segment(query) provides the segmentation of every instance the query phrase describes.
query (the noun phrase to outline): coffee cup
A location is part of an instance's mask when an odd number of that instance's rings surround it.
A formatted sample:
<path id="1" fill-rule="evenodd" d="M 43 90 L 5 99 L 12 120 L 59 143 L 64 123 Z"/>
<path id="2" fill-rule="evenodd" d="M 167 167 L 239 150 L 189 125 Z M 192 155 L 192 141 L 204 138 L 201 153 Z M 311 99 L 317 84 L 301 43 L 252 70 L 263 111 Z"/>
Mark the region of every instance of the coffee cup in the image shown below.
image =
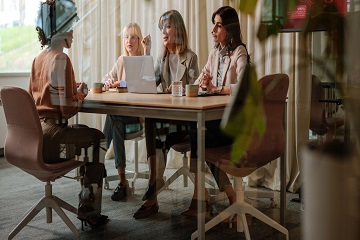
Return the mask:
<path id="1" fill-rule="evenodd" d="M 196 97 L 198 96 L 198 92 L 199 86 L 194 84 L 187 84 L 186 87 L 186 96 L 189 97 Z"/>
<path id="2" fill-rule="evenodd" d="M 93 93 L 102 93 L 103 89 L 103 84 L 100 82 L 97 82 L 93 83 L 92 87 L 93 87 L 92 89 Z"/>

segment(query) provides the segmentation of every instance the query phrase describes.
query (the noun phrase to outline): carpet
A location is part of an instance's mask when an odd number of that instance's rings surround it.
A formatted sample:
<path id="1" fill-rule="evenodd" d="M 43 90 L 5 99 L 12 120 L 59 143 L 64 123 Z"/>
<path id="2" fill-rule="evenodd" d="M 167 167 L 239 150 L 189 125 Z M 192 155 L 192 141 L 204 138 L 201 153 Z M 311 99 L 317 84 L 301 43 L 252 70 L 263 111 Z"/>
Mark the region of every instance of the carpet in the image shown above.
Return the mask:
<path id="1" fill-rule="evenodd" d="M 110 190 L 103 190 L 103 209 L 102 214 L 110 216 L 106 225 L 98 229 L 94 230 L 87 227 L 82 232 L 80 221 L 73 214 L 66 212 L 79 231 L 81 239 L 89 239 L 93 240 L 102 239 L 107 240 L 116 239 L 123 240 L 142 239 L 146 240 L 185 239 L 190 239 L 192 234 L 197 228 L 197 218 L 185 217 L 179 214 L 189 206 L 193 190 L 193 186 L 190 181 L 188 187 L 184 188 L 181 177 L 162 192 L 158 195 L 159 205 L 159 213 L 146 219 L 140 220 L 133 219 L 133 214 L 143 203 L 141 199 L 146 189 L 147 179 L 137 179 L 135 186 L 135 192 L 124 201 L 116 202 L 109 199 L 118 182 L 110 182 Z M 0 239 L 7 239 L 7 235 L 17 224 L 25 212 L 43 196 L 44 190 L 44 184 L 28 174 L 9 164 L 4 158 L 0 158 Z M 61 240 L 74 239 L 72 233 L 54 211 L 53 216 L 53 223 L 46 224 L 45 212 L 43 209 L 14 239 L 57 239 Z M 291 240 L 301 240 L 301 205 L 290 200 L 294 198 L 298 198 L 298 194 L 287 193 L 286 226 L 289 231 Z M 79 183 L 71 179 L 63 178 L 56 181 L 53 185 L 53 194 L 74 206 L 78 206 L 77 195 L 79 191 Z M 286 239 L 283 235 L 255 218 L 251 218 L 249 229 L 252 239 Z M 237 233 L 235 226 L 231 228 L 225 224 L 220 224 L 206 233 L 206 239 L 245 239 L 244 233 Z M 277 204 L 277 208 L 272 208 L 269 199 L 251 199 L 252 204 L 264 213 L 274 219 L 279 221 L 279 193 L 277 192 L 275 201 Z M 112 161 L 105 161 L 109 175 L 116 173 Z M 218 211 L 225 209 L 228 205 L 227 201 L 221 201 L 214 204 Z M 170 176 L 175 169 L 167 169 L 165 175 Z M 76 172 L 70 172 L 69 176 L 74 176 Z M 141 168 L 147 168 L 147 164 L 143 164 Z M 126 167 L 131 168 L 131 163 Z"/>

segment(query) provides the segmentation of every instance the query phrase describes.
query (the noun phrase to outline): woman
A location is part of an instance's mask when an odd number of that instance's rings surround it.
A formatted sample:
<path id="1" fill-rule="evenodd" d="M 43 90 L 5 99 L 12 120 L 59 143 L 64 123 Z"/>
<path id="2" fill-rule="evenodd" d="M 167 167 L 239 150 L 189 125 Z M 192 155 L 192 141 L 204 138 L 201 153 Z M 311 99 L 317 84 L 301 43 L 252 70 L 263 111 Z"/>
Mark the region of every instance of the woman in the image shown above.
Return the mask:
<path id="1" fill-rule="evenodd" d="M 246 64 L 250 63 L 250 58 L 245 45 L 242 40 L 240 25 L 238 15 L 234 8 L 227 6 L 223 6 L 213 13 L 212 18 L 213 28 L 211 33 L 215 44 L 209 55 L 207 62 L 195 84 L 199 84 L 199 90 L 206 90 L 209 92 L 227 95 L 231 94 L 239 84 L 240 79 L 245 69 Z M 233 140 L 222 133 L 219 120 L 205 122 L 206 129 L 205 134 L 205 144 L 206 148 L 210 148 L 222 146 L 231 145 Z M 229 199 L 230 204 L 235 203 L 235 193 L 229 180 L 225 172 L 213 165 L 209 164 L 211 170 L 219 187 L 220 191 L 225 191 Z M 191 151 L 190 171 L 196 173 L 197 149 L 197 132 L 196 123 L 191 123 L 189 132 Z M 182 215 L 195 215 L 197 212 L 197 181 L 195 181 L 194 193 L 192 201 L 188 210 L 182 213 Z M 208 212 L 210 208 L 206 200 Z M 208 199 L 208 192 L 205 198 Z"/>
<path id="2" fill-rule="evenodd" d="M 113 141 L 115 164 L 119 177 L 119 184 L 110 198 L 114 201 L 119 201 L 128 196 L 131 192 L 129 189 L 128 181 L 126 179 L 125 169 L 126 167 L 125 142 L 126 126 L 131 127 L 130 125 L 135 125 L 137 128 L 140 122 L 138 117 L 132 117 L 113 115 L 107 115 L 103 131 L 106 137 L 107 149 Z M 134 23 L 131 23 L 123 28 L 123 48 L 124 54 L 119 57 L 110 72 L 105 75 L 102 81 L 107 88 L 112 87 L 120 87 L 120 81 L 125 79 L 123 56 L 135 56 L 144 55 L 144 48 L 148 56 L 150 52 L 151 43 L 149 34 L 143 40 L 141 30 L 138 24 Z"/>
<path id="3" fill-rule="evenodd" d="M 190 84 L 194 83 L 199 74 L 197 55 L 189 49 L 187 33 L 183 19 L 180 13 L 175 10 L 171 10 L 164 13 L 159 19 L 158 26 L 161 32 L 164 47 L 161 55 L 158 57 L 155 68 L 155 73 L 158 84 L 158 88 L 165 92 L 171 92 L 171 82 L 174 80 L 180 80 L 184 88 L 186 84 Z M 156 131 L 155 124 L 158 120 L 146 118 L 145 121 L 145 129 L 147 153 L 147 158 L 149 163 L 150 175 L 147 190 L 143 198 L 144 203 L 139 210 L 134 214 L 134 218 L 138 219 L 145 218 L 155 213 L 157 213 L 159 208 L 157 200 L 157 190 L 161 188 L 164 183 L 162 177 L 165 169 L 163 161 L 158 164 L 162 166 L 157 166 L 156 159 Z"/>
<path id="4" fill-rule="evenodd" d="M 71 48 L 73 37 L 73 32 L 62 29 L 51 29 L 51 34 L 46 36 L 44 30 L 54 27 L 45 25 L 54 21 L 45 21 L 42 17 L 51 18 L 56 14 L 43 15 L 39 11 L 38 23 L 45 23 L 36 28 L 42 47 L 47 46 L 33 61 L 31 70 L 29 86 L 29 92 L 34 99 L 41 123 L 44 138 L 43 145 L 43 158 L 44 162 L 49 164 L 62 161 L 60 157 L 60 145 L 74 145 L 79 148 L 82 145 L 88 144 L 93 146 L 92 162 L 89 162 L 80 167 L 80 173 L 83 177 L 81 181 L 81 190 L 79 194 L 78 219 L 89 224 L 91 228 L 96 228 L 105 224 L 108 217 L 101 214 L 102 185 L 104 164 L 99 162 L 99 153 L 100 139 L 104 138 L 103 133 L 97 129 L 85 127 L 76 127 L 68 125 L 68 119 L 77 114 L 81 107 L 83 101 L 87 94 L 86 84 L 82 83 L 77 87 L 74 72 L 70 58 L 63 52 L 64 48 Z M 54 1 L 48 1 L 41 4 L 53 5 Z M 62 24 L 61 19 L 59 24 Z"/>

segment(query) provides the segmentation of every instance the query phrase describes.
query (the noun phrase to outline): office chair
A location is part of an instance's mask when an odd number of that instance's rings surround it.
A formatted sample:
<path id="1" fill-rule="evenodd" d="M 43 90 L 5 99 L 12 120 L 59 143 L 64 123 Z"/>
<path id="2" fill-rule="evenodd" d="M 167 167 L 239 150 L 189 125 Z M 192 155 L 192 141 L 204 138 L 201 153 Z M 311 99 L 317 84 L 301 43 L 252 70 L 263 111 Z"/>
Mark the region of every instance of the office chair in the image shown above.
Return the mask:
<path id="1" fill-rule="evenodd" d="M 165 189 L 173 182 L 178 178 L 183 175 L 184 188 L 188 186 L 188 177 L 193 183 L 194 181 L 194 176 L 190 173 L 188 165 L 188 161 L 187 152 L 190 151 L 190 146 L 188 136 L 181 141 L 181 142 L 174 144 L 171 148 L 175 149 L 174 150 L 183 154 L 183 166 L 176 170 L 166 181 L 163 187 L 159 189 L 158 193 Z M 174 133 L 169 133 L 172 134 Z"/>
<path id="2" fill-rule="evenodd" d="M 246 240 L 251 239 L 245 214 L 249 214 L 281 232 L 286 235 L 286 239 L 289 239 L 289 234 L 287 229 L 252 206 L 244 201 L 245 191 L 242 178 L 247 176 L 257 169 L 283 155 L 285 148 L 285 133 L 283 124 L 285 108 L 285 102 L 288 89 L 289 79 L 286 74 L 275 74 L 265 76 L 258 81 L 261 85 L 262 93 L 262 100 L 266 122 L 266 131 L 261 139 L 256 135 L 253 136 L 252 141 L 244 156 L 238 164 L 233 164 L 230 159 L 231 146 L 220 147 L 216 148 L 207 148 L 205 152 L 205 160 L 216 165 L 226 172 L 234 177 L 234 188 L 236 192 L 236 202 L 231 205 L 205 224 L 205 232 L 233 215 L 237 215 L 237 232 L 245 232 Z M 198 230 L 192 234 L 191 239 L 198 238 Z"/>
<path id="3" fill-rule="evenodd" d="M 60 178 L 69 172 L 84 164 L 83 162 L 77 161 L 73 158 L 58 163 L 50 164 L 44 163 L 42 158 L 43 140 L 43 134 L 37 110 L 33 99 L 28 92 L 21 88 L 9 86 L 0 87 L 0 96 L 4 111 L 7 124 L 7 132 L 4 149 L 5 159 L 11 164 L 32 175 L 41 181 L 46 183 L 45 188 L 45 195 L 35 204 L 28 210 L 23 218 L 11 232 L 7 239 L 12 239 L 18 233 L 44 208 L 46 209 L 46 223 L 52 223 L 52 209 L 54 209 L 60 217 L 75 235 L 76 239 L 81 239 L 77 229 L 64 212 L 63 208 L 77 215 L 77 208 L 74 207 L 52 194 L 52 182 Z"/>
<path id="4" fill-rule="evenodd" d="M 194 184 L 195 178 L 194 180 L 194 175 L 191 173 L 188 165 L 188 161 L 189 159 L 187 154 L 190 150 L 190 148 L 189 135 L 185 134 L 185 132 L 173 132 L 168 134 L 166 138 L 165 145 L 171 145 L 171 148 L 177 152 L 179 152 L 183 154 L 183 165 L 172 174 L 165 182 L 164 186 L 159 189 L 158 192 L 159 193 L 170 186 L 172 183 L 180 177 L 183 176 L 183 181 L 184 187 L 188 187 L 188 177 Z M 215 188 L 215 183 L 209 179 L 205 177 L 205 182 L 211 186 L 213 188 Z M 176 142 L 175 144 L 171 144 L 172 141 Z"/>
<path id="5" fill-rule="evenodd" d="M 147 179 L 149 178 L 149 172 L 147 171 L 141 171 L 139 170 L 138 147 L 138 142 L 144 139 L 144 129 L 142 128 L 141 130 L 133 132 L 129 132 L 125 134 L 125 140 L 130 140 L 134 141 L 134 170 L 132 170 L 126 169 L 126 177 L 127 179 L 131 179 L 131 187 L 133 193 L 135 190 L 135 183 L 138 178 L 142 178 Z M 109 189 L 109 182 L 112 181 L 118 181 L 119 179 L 119 175 L 118 174 L 114 175 L 106 176 L 104 186 L 105 189 Z M 110 152 L 113 151 L 112 142 L 108 150 L 107 149 L 107 154 L 111 156 Z"/>
<path id="6" fill-rule="evenodd" d="M 319 141 L 321 144 L 322 140 L 322 136 L 326 135 L 326 141 L 328 142 L 333 141 L 336 134 L 336 129 L 344 125 L 344 119 L 337 117 L 326 117 L 326 112 L 325 103 L 319 100 L 325 100 L 325 89 L 321 85 L 320 79 L 316 76 L 312 74 L 312 82 L 311 99 L 310 122 L 310 130 L 314 133 L 320 136 Z"/>

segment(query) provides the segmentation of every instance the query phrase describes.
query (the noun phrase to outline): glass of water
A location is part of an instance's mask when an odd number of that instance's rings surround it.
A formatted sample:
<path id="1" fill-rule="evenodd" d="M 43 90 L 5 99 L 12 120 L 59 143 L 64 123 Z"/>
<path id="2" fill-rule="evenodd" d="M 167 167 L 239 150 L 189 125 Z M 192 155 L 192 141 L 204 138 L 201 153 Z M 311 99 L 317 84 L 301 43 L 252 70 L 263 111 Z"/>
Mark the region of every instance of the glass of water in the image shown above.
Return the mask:
<path id="1" fill-rule="evenodd" d="M 182 82 L 180 81 L 173 81 L 172 84 L 172 96 L 181 97 L 182 95 Z"/>

